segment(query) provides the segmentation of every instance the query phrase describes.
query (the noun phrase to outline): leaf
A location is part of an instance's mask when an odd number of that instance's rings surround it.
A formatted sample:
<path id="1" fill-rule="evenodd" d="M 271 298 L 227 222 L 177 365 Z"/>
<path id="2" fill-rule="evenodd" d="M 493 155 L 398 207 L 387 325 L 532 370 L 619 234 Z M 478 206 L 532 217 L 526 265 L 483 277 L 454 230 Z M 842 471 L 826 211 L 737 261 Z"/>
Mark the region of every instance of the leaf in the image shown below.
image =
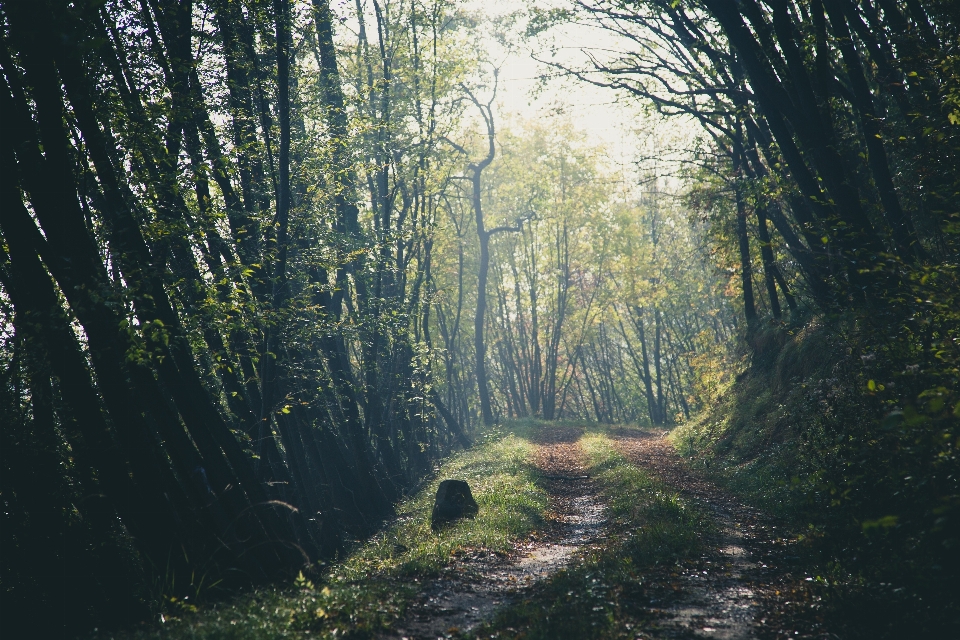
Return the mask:
<path id="1" fill-rule="evenodd" d="M 299 588 L 311 590 L 314 588 L 314 584 L 308 579 L 303 575 L 302 571 L 300 571 L 294 581 L 295 586 Z"/>
<path id="2" fill-rule="evenodd" d="M 877 387 L 875 381 L 871 379 L 870 381 L 869 379 L 867 386 L 870 391 L 876 391 Z"/>
<path id="3" fill-rule="evenodd" d="M 898 524 L 899 517 L 895 515 L 888 515 L 875 520 L 867 520 L 862 523 L 862 529 L 865 531 L 878 528 L 883 529 L 888 529 L 894 527 Z"/>

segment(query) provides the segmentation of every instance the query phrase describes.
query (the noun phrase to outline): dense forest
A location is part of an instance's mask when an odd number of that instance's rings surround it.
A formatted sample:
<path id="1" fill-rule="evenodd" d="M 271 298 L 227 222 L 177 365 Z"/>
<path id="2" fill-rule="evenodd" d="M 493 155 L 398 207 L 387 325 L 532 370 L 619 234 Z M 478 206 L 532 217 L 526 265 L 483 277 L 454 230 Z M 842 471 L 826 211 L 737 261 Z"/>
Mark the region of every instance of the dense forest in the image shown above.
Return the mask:
<path id="1" fill-rule="evenodd" d="M 733 431 L 770 414 L 752 457 L 777 454 L 793 476 L 792 499 L 817 515 L 812 534 L 844 562 L 875 560 L 945 598 L 957 570 L 960 518 L 960 6 L 948 0 L 657 0 L 529 4 L 492 26 L 478 10 L 454 1 L 129 0 L 1 0 L 0 5 L 0 578 L 4 627 L 28 618 L 37 637 L 131 624 L 154 615 L 162 598 L 193 596 L 212 586 L 224 594 L 297 576 L 313 576 L 383 524 L 443 457 L 503 420 L 530 417 L 669 427 L 701 417 L 697 446 L 723 453 Z M 500 61 L 488 53 L 489 32 L 506 29 L 557 75 L 635 104 L 638 123 L 695 128 L 677 162 L 658 161 L 660 146 L 636 143 L 636 156 L 625 166 L 563 114 L 522 117 L 498 109 Z M 616 45 L 564 59 L 553 36 L 573 24 L 597 30 Z M 703 420 L 764 397 L 739 424 Z"/>

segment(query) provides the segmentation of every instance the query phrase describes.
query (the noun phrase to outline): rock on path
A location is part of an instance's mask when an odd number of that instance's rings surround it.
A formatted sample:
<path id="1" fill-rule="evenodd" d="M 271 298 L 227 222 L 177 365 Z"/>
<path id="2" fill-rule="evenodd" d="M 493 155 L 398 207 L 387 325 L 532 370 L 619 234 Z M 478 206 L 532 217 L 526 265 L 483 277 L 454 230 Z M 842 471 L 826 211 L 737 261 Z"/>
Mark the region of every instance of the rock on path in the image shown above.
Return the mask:
<path id="1" fill-rule="evenodd" d="M 499 555 L 483 551 L 458 557 L 439 578 L 426 585 L 403 619 L 397 624 L 395 633 L 384 637 L 393 640 L 435 640 L 459 631 L 466 632 L 491 618 L 496 609 L 512 601 L 520 589 L 552 574 L 567 565 L 575 550 L 602 539 L 606 522 L 602 503 L 594 485 L 586 475 L 582 462 L 583 456 L 578 440 L 583 433 L 580 429 L 549 428 L 543 430 L 535 456 L 535 463 L 544 475 L 545 486 L 550 496 L 549 523 L 534 538 L 518 545 L 511 555 Z"/>

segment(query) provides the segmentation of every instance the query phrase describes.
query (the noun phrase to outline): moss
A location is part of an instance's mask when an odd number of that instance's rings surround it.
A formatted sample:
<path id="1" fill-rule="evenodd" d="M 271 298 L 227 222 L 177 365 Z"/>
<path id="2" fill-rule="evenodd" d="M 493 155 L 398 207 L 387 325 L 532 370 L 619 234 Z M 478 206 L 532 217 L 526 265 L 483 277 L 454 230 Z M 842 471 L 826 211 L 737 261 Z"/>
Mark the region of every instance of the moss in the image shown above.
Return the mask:
<path id="1" fill-rule="evenodd" d="M 828 330 L 819 318 L 812 318 L 805 327 L 793 329 L 767 328 L 757 337 L 752 365 L 716 405 L 676 428 L 670 435 L 676 449 L 695 466 L 705 471 L 716 481 L 749 502 L 785 519 L 798 522 L 806 517 L 810 494 L 820 482 L 819 470 L 829 463 L 830 448 L 823 445 L 824 419 L 852 409 L 856 405 L 851 370 L 841 370 L 851 362 L 834 333 Z M 863 418 L 863 406 L 850 415 L 854 420 Z"/>

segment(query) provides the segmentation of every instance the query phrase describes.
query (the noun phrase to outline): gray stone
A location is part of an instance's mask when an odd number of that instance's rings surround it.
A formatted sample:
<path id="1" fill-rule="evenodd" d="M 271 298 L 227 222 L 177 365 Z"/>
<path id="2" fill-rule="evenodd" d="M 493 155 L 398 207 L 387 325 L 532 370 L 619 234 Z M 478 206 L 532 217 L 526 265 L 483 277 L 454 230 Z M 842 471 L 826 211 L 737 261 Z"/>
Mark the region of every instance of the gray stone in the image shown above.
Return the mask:
<path id="1" fill-rule="evenodd" d="M 465 517 L 474 518 L 480 509 L 473 497 L 468 483 L 462 480 L 444 480 L 439 485 L 436 496 L 431 521 L 432 529 L 436 531 L 445 525 Z"/>

